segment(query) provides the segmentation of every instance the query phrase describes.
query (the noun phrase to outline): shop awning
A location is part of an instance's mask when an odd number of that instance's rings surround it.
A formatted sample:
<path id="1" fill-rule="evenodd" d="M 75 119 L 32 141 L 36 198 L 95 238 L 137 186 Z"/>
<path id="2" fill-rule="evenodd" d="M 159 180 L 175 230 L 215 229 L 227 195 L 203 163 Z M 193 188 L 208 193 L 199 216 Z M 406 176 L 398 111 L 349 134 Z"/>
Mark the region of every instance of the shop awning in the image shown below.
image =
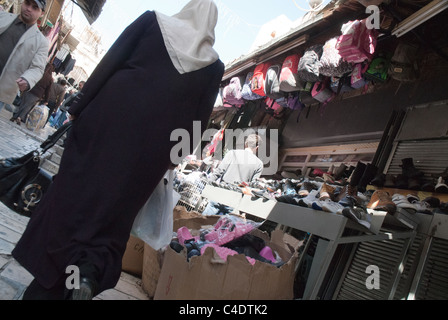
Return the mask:
<path id="1" fill-rule="evenodd" d="M 93 24 L 97 19 L 100 15 L 102 11 L 102 9 L 106 1 L 107 0 L 70 0 L 74 3 L 80 7 L 89 23 L 89 24 Z"/>

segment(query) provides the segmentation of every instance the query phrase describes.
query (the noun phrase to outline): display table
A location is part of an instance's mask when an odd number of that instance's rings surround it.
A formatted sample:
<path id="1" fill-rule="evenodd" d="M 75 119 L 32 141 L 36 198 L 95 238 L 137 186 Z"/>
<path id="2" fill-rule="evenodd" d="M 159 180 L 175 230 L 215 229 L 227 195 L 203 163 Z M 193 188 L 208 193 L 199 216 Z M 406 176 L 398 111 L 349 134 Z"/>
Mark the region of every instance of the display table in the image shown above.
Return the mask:
<path id="1" fill-rule="evenodd" d="M 405 243 L 395 270 L 393 284 L 389 292 L 389 297 L 393 298 L 399 279 L 399 267 L 404 261 L 406 253 L 416 234 L 416 229 L 418 222 L 406 217 L 404 212 L 398 212 L 394 215 L 387 214 L 386 212 L 369 210 L 372 215 L 371 227 L 369 229 L 339 214 L 326 212 L 251 196 L 241 193 L 207 185 L 202 192 L 202 196 L 209 200 L 230 206 L 239 211 L 267 220 L 321 237 L 325 245 L 320 247 L 320 252 L 316 252 L 311 271 L 306 286 L 304 299 L 316 299 L 337 247 L 342 244 L 393 239 L 404 239 Z M 344 232 L 347 228 L 359 231 L 358 236 L 344 236 Z M 384 224 L 388 224 L 388 231 L 383 231 Z M 303 261 L 301 256 L 299 264 Z"/>

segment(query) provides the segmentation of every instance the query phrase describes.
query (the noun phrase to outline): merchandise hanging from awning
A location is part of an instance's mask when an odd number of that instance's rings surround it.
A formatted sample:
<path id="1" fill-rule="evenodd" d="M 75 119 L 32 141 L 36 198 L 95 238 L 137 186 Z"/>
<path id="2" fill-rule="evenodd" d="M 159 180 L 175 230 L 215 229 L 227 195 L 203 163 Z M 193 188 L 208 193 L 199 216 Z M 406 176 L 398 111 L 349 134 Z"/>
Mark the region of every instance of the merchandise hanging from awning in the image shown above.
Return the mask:
<path id="1" fill-rule="evenodd" d="M 101 13 L 103 7 L 106 2 L 106 0 L 71 0 L 74 4 L 78 5 L 82 10 L 89 24 L 93 24 L 97 19 Z"/>

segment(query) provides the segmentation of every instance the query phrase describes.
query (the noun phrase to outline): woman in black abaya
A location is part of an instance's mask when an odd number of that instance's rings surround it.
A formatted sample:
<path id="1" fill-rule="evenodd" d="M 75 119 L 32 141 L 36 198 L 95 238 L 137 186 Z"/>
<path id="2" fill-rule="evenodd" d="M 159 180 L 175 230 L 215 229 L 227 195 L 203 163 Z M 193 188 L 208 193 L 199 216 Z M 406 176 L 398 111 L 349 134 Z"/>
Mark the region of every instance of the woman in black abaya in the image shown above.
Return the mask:
<path id="1" fill-rule="evenodd" d="M 73 126 L 67 140 L 58 175 L 31 219 L 22 237 L 13 252 L 13 257 L 35 277 L 24 295 L 24 299 L 66 299 L 89 298 L 107 289 L 114 288 L 121 274 L 121 262 L 135 217 L 171 164 L 170 151 L 180 141 L 170 141 L 170 135 L 176 129 L 186 129 L 192 138 L 193 122 L 200 120 L 204 131 L 216 99 L 224 67 L 213 47 L 214 41 L 214 30 L 217 20 L 217 7 L 211 0 L 192 0 L 178 14 L 168 17 L 158 12 L 146 11 L 124 31 L 99 64 L 70 108 Z M 82 280 L 82 290 L 67 291 L 65 283 L 67 279 L 66 268 L 73 265 L 80 268 Z"/>

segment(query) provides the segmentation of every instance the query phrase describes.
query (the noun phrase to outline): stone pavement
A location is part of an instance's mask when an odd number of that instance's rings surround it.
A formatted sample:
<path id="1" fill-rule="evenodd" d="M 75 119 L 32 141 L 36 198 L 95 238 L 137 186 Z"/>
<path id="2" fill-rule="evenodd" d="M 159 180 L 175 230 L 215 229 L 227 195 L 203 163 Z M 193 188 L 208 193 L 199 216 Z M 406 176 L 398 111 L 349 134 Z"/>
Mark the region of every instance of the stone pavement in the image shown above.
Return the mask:
<path id="1" fill-rule="evenodd" d="M 11 253 L 15 245 L 20 238 L 27 225 L 29 218 L 23 216 L 16 213 L 0 203 L 0 300 L 20 300 L 24 291 L 33 279 L 32 275 L 27 272 L 19 263 L 12 258 Z M 29 131 L 23 123 L 21 126 L 9 121 L 11 117 L 12 113 L 4 109 L 0 111 L 0 158 L 13 157 L 23 155 L 38 148 L 41 143 L 55 130 L 47 125 L 44 129 L 35 132 Z M 95 300 L 149 300 L 148 296 L 144 293 L 141 287 L 141 279 L 123 272 L 119 281 L 115 289 L 108 290 L 95 297 Z M 63 151 L 62 147 L 57 145 L 44 155 L 42 165 L 46 170 L 54 174 L 58 171 L 58 164 Z"/>

